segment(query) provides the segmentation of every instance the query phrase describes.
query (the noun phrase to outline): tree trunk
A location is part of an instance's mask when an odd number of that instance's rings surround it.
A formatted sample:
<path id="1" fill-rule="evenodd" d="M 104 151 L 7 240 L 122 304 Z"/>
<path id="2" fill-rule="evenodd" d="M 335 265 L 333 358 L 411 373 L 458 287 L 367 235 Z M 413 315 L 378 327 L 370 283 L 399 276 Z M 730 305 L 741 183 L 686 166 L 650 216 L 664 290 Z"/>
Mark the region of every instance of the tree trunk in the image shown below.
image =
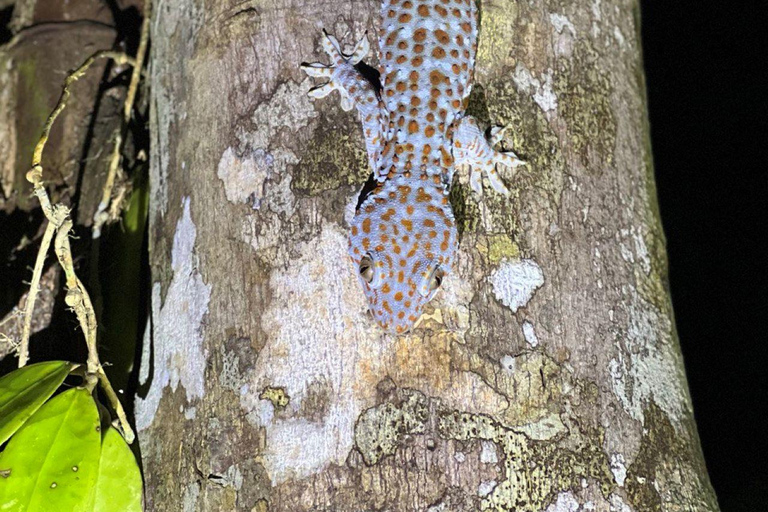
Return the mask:
<path id="1" fill-rule="evenodd" d="M 380 2 L 183 2 L 158 4 L 153 19 L 150 242 L 152 277 L 152 318 L 145 342 L 136 412 L 149 510 L 340 511 L 612 510 L 624 512 L 718 510 L 701 455 L 667 288 L 665 244 L 656 203 L 636 2 L 599 0 L 589 3 L 482 1 L 479 46 L 470 112 L 485 123 L 511 127 L 507 140 L 530 165 L 502 174 L 513 195 L 473 197 L 463 175 L 450 196 L 461 227 L 459 264 L 410 336 L 386 336 L 366 315 L 366 304 L 346 254 L 346 228 L 369 169 L 356 113 L 342 112 L 337 101 L 313 102 L 305 95 L 312 83 L 299 72 L 298 63 L 317 59 L 322 26 L 335 33 L 348 49 L 366 32 L 377 34 Z"/>

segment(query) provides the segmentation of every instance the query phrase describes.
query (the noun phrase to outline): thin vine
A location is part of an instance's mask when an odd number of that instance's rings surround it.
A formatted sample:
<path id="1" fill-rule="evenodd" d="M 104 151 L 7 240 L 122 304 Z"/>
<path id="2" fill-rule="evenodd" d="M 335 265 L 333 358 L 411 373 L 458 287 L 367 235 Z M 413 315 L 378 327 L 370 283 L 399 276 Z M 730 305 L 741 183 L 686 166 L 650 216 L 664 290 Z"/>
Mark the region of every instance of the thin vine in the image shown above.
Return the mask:
<path id="1" fill-rule="evenodd" d="M 42 155 L 54 122 L 67 105 L 71 86 L 88 71 L 95 62 L 101 59 L 110 59 L 118 64 L 131 65 L 133 69 L 124 105 L 122 122 L 116 140 L 109 166 L 108 178 L 96 216 L 94 227 L 94 238 L 98 237 L 100 227 L 107 220 L 105 211 L 109 203 L 116 174 L 119 167 L 123 141 L 125 140 L 148 46 L 151 2 L 146 1 L 139 47 L 135 59 L 122 52 L 106 51 L 96 52 L 66 77 L 59 100 L 47 119 L 40 137 L 34 149 L 31 168 L 25 177 L 33 186 L 34 194 L 40 202 L 47 224 L 33 270 L 32 280 L 24 311 L 22 335 L 18 346 L 19 368 L 23 367 L 29 362 L 29 343 L 31 324 L 46 255 L 52 242 L 57 259 L 65 274 L 67 292 L 64 302 L 74 311 L 84 335 L 88 353 L 85 375 L 85 387 L 92 392 L 99 383 L 117 415 L 119 426 L 127 442 L 132 443 L 135 437 L 124 410 L 102 367 L 98 354 L 97 339 L 97 320 L 90 296 L 75 272 L 69 238 L 73 227 L 69 208 L 62 204 L 52 204 L 43 182 Z"/>

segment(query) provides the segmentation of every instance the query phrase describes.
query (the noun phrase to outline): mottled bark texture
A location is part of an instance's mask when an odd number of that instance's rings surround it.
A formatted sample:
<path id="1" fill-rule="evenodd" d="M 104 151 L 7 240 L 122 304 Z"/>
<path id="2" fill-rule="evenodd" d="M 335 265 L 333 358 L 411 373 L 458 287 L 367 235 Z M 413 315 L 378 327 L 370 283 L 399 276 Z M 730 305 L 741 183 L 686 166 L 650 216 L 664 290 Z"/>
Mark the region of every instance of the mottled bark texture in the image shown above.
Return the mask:
<path id="1" fill-rule="evenodd" d="M 645 107 L 637 3 L 627 0 L 482 2 L 476 81 L 469 112 L 489 124 L 510 126 L 506 141 L 530 165 L 502 175 L 513 197 L 470 195 L 464 175 L 450 196 L 461 225 L 460 261 L 412 335 L 398 338 L 385 335 L 367 318 L 364 299 L 346 255 L 346 228 L 368 170 L 356 113 L 342 113 L 336 100 L 313 102 L 304 95 L 312 84 L 298 71 L 299 62 L 318 59 L 322 26 L 349 46 L 367 31 L 377 34 L 379 1 L 271 2 L 182 2 L 158 4 L 153 22 L 151 223 L 152 319 L 145 341 L 136 411 L 149 510 L 340 511 L 717 511 L 699 447 L 667 289 L 664 239 L 657 210 Z"/>

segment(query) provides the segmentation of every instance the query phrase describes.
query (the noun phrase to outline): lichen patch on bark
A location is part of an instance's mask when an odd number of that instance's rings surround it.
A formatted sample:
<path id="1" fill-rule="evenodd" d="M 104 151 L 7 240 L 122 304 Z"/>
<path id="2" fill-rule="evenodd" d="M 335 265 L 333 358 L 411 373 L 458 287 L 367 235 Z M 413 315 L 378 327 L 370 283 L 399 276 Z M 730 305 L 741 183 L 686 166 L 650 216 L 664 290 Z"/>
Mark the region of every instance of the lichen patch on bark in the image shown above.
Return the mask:
<path id="1" fill-rule="evenodd" d="M 532 259 L 524 259 L 519 261 L 505 261 L 490 275 L 489 280 L 493 286 L 495 297 L 514 312 L 526 305 L 533 296 L 536 290 L 544 284 L 544 276 L 539 266 Z"/>
<path id="2" fill-rule="evenodd" d="M 139 380 L 142 385 L 149 384 L 149 392 L 145 398 L 138 397 L 136 401 L 136 425 L 139 432 L 151 425 L 165 389 L 169 385 L 174 392 L 179 384 L 185 388 L 187 402 L 202 398 L 205 391 L 205 374 L 207 355 L 203 347 L 203 336 L 200 329 L 204 317 L 207 313 L 212 287 L 205 283 L 198 267 L 195 249 L 197 230 L 193 222 L 190 209 L 190 198 L 184 198 L 181 217 L 177 223 L 173 241 L 171 260 L 173 276 L 163 302 L 159 283 L 154 284 L 152 290 L 152 319 L 147 326 Z M 152 379 L 148 383 L 151 368 Z"/>

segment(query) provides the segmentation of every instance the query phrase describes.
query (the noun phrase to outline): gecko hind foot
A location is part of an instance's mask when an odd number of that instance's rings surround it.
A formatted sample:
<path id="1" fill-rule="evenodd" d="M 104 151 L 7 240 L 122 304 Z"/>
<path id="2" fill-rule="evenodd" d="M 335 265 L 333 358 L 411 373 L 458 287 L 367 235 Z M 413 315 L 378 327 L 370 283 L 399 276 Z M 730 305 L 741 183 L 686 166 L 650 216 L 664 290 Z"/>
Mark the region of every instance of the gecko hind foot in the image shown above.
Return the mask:
<path id="1" fill-rule="evenodd" d="M 522 160 L 512 151 L 501 152 L 493 148 L 503 139 L 505 128 L 497 127 L 491 128 L 490 137 L 486 139 L 474 119 L 466 117 L 461 120 L 454 141 L 454 149 L 457 159 L 457 164 L 469 165 L 470 169 L 469 181 L 471 189 L 478 194 L 482 194 L 482 176 L 485 172 L 490 184 L 495 191 L 504 195 L 510 195 L 508 190 L 499 176 L 497 166 L 501 165 L 513 169 L 527 163 Z"/>

